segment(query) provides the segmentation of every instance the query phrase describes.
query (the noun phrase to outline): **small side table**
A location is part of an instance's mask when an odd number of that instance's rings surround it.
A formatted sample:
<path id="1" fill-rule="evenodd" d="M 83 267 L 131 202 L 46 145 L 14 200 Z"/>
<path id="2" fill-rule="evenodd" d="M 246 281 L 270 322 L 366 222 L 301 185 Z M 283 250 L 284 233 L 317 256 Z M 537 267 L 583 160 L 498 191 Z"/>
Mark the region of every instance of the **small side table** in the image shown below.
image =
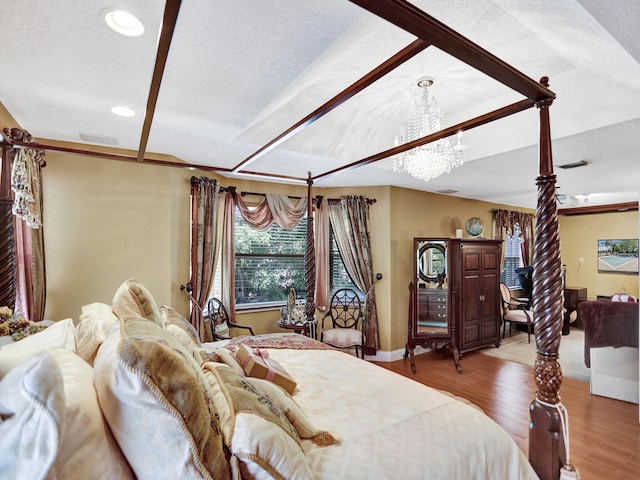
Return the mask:
<path id="1" fill-rule="evenodd" d="M 286 323 L 281 320 L 283 319 L 279 319 L 277 323 L 278 327 L 283 329 L 292 330 L 296 333 L 306 335 L 308 336 L 307 329 L 305 325 L 304 324 Z"/>
<path id="2" fill-rule="evenodd" d="M 308 321 L 303 324 L 286 323 L 282 321 L 282 317 L 277 323 L 278 327 L 283 329 L 292 330 L 296 333 L 304 335 L 313 339 L 317 341 L 317 329 L 318 323 L 316 320 Z"/>

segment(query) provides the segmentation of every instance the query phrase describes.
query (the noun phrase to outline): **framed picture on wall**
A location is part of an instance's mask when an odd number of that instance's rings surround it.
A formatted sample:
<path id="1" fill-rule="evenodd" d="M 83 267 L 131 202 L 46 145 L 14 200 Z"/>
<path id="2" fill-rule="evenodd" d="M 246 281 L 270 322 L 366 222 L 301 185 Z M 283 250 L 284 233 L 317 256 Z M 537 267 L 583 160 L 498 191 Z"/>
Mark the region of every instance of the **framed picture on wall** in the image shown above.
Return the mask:
<path id="1" fill-rule="evenodd" d="M 598 241 L 598 273 L 605 273 L 638 274 L 639 270 L 638 259 L 638 251 L 639 243 L 638 239 L 604 239 Z"/>

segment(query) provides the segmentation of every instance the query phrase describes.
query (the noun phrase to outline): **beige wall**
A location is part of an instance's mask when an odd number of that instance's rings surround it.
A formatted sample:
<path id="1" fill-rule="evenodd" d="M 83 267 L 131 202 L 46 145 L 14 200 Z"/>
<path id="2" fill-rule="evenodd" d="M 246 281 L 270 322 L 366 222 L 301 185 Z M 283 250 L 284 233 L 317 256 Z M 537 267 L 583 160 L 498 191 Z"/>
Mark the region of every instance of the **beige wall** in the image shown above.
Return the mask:
<path id="1" fill-rule="evenodd" d="M 159 304 L 175 305 L 178 310 L 184 311 L 188 308 L 186 299 L 177 286 L 188 281 L 189 269 L 188 261 L 189 243 L 189 209 L 190 173 L 184 170 L 47 152 L 47 165 L 43 171 L 44 215 L 47 286 L 46 318 L 57 319 L 71 317 L 77 320 L 83 305 L 94 302 L 110 303 L 117 287 L 127 278 L 137 278 L 148 287 Z"/>
<path id="2" fill-rule="evenodd" d="M 388 343 L 382 345 L 382 350 L 395 350 L 403 347 L 406 342 L 408 315 L 409 293 L 408 286 L 413 277 L 413 237 L 434 237 L 451 238 L 455 237 L 456 229 L 464 229 L 465 223 L 471 217 L 479 217 L 485 225 L 484 238 L 493 238 L 493 210 L 497 208 L 513 208 L 508 206 L 400 188 L 391 188 L 391 209 L 389 227 L 391 234 L 389 254 L 393 280 L 390 292 L 391 305 L 389 318 L 393 319 L 389 327 Z M 534 210 L 516 209 L 533 213 Z"/>
<path id="3" fill-rule="evenodd" d="M 82 305 L 97 301 L 110 303 L 116 288 L 125 278 L 136 277 L 148 286 L 159 304 L 170 304 L 185 316 L 188 311 L 188 301 L 178 287 L 189 280 L 189 204 L 190 176 L 200 172 L 47 152 L 48 164 L 44 171 L 45 212 L 44 216 L 47 259 L 48 295 L 45 316 L 52 319 L 71 317 L 77 320 Z M 383 275 L 376 288 L 382 351 L 402 350 L 406 341 L 408 302 L 408 284 L 412 277 L 412 237 L 454 237 L 456 228 L 463 228 L 467 219 L 475 215 L 485 222 L 485 237 L 492 238 L 493 210 L 507 206 L 393 187 L 360 187 L 352 188 L 314 189 L 314 195 L 336 198 L 344 194 L 361 195 L 377 199 L 371 208 L 373 258 L 375 271 Z M 629 213 L 620 220 L 608 220 L 608 215 L 560 218 L 563 259 L 569 268 L 568 283 L 589 287 L 589 294 L 616 291 L 624 284 L 628 291 L 638 291 L 637 277 L 596 274 L 586 276 L 595 257 L 595 242 L 605 230 L 607 237 L 635 237 L 637 233 L 637 214 Z M 306 187 L 229 179 L 218 177 L 223 185 L 234 185 L 241 190 L 306 196 Z M 252 325 L 258 334 L 277 330 L 278 311 L 242 313 L 237 321 Z M 576 272 L 576 260 L 580 255 L 586 259 L 581 272 Z M 593 242 L 584 240 L 587 235 L 593 235 Z"/>
<path id="4" fill-rule="evenodd" d="M 562 261 L 567 267 L 566 281 L 568 286 L 588 288 L 588 298 L 594 299 L 599 295 L 612 295 L 624 287 L 628 293 L 638 297 L 639 291 L 638 274 L 634 275 L 610 273 L 598 273 L 597 264 L 597 239 L 619 239 L 638 238 L 638 211 L 632 211 L 611 213 L 560 217 L 559 222 Z M 580 258 L 584 259 L 584 263 L 580 263 Z"/>

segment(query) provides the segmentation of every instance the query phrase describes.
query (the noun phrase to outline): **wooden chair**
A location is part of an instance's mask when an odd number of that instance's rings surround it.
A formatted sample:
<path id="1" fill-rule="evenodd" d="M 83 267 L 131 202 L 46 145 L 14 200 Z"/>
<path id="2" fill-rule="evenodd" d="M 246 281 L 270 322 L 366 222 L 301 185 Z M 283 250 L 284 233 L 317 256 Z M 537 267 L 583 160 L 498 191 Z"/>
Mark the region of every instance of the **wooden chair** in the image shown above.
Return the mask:
<path id="1" fill-rule="evenodd" d="M 527 309 L 527 302 L 523 302 L 512 298 L 510 291 L 506 284 L 500 282 L 500 288 L 502 299 L 503 337 L 505 339 L 506 329 L 506 323 L 509 322 L 510 326 L 510 336 L 513 323 L 524 325 L 527 327 L 528 343 L 530 343 L 530 337 L 534 327 L 535 322 L 532 311 Z"/>
<path id="2" fill-rule="evenodd" d="M 352 289 L 345 288 L 337 291 L 333 294 L 328 311 L 323 315 L 321 325 L 321 334 L 320 341 L 337 348 L 351 348 L 355 347 L 356 356 L 364 357 L 364 336 L 363 332 L 364 320 L 364 314 L 361 301 L 356 292 Z M 331 319 L 331 328 L 325 329 L 325 323 L 326 319 Z M 359 356 L 359 349 L 361 352 Z"/>
<path id="3" fill-rule="evenodd" d="M 208 312 L 206 321 L 210 321 L 212 326 L 212 331 L 214 340 L 226 340 L 231 338 L 230 333 L 230 328 L 234 328 L 245 329 L 249 331 L 250 335 L 254 335 L 253 329 L 249 326 L 238 324 L 230 320 L 228 313 L 221 301 L 213 297 L 208 300 Z"/>

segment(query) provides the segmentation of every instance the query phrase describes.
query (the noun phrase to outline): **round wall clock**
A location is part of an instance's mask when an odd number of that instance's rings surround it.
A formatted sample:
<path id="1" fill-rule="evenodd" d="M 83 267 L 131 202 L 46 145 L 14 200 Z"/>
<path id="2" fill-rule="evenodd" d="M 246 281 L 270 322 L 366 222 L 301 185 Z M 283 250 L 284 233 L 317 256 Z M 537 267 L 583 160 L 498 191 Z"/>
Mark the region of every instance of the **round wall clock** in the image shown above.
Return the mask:
<path id="1" fill-rule="evenodd" d="M 483 222 L 480 218 L 476 217 L 472 217 L 468 219 L 465 225 L 465 229 L 468 235 L 475 238 L 480 238 L 484 232 L 484 226 Z"/>

